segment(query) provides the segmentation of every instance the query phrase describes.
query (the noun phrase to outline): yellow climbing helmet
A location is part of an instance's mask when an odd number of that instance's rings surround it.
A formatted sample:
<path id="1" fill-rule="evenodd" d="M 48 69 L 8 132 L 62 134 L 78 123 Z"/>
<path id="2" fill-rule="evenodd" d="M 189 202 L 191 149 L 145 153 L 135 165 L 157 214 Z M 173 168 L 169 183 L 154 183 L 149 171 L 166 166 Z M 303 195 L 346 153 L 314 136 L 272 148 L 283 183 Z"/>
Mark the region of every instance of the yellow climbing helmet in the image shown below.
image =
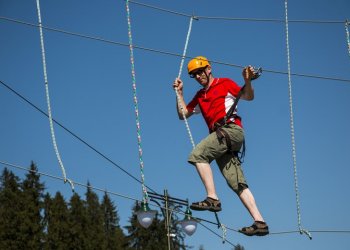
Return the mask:
<path id="1" fill-rule="evenodd" d="M 189 61 L 187 68 L 188 66 L 188 72 L 189 74 L 193 71 L 197 69 L 207 67 L 205 66 L 210 66 L 210 64 L 207 58 L 202 56 L 199 56 Z"/>

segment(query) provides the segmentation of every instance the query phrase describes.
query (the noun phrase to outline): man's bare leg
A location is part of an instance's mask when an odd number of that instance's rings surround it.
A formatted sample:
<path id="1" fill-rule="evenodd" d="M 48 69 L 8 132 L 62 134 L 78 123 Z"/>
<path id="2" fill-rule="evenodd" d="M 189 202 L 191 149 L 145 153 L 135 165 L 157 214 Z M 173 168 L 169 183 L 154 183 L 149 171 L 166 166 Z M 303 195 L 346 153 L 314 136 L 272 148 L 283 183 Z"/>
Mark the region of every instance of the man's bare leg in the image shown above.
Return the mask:
<path id="1" fill-rule="evenodd" d="M 218 197 L 216 193 L 215 187 L 212 170 L 209 163 L 196 163 L 196 168 L 199 175 L 205 187 L 207 193 L 207 197 L 213 198 L 214 199 L 218 199 Z"/>
<path id="2" fill-rule="evenodd" d="M 258 209 L 253 195 L 249 189 L 247 188 L 242 191 L 242 192 L 239 196 L 240 199 L 249 212 L 252 217 L 253 217 L 254 221 L 259 221 L 264 222 L 264 220 Z"/>

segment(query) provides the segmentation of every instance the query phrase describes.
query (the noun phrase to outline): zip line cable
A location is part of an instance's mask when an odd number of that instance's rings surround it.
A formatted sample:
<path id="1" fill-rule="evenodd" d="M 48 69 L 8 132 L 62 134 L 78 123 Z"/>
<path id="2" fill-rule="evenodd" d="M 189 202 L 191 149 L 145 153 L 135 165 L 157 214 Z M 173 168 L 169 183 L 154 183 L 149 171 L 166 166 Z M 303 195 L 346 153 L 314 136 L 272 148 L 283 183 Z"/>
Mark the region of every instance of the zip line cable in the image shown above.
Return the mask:
<path id="1" fill-rule="evenodd" d="M 157 10 L 164 12 L 165 12 L 177 15 L 187 17 L 191 17 L 189 18 L 193 17 L 193 15 L 189 15 L 189 14 L 182 13 L 175 11 L 159 7 L 151 5 L 150 5 L 143 3 L 129 0 L 129 2 L 135 4 L 135 5 L 139 5 L 145 7 Z"/>
<path id="2" fill-rule="evenodd" d="M 74 181 L 77 186 L 88 188 L 88 187 L 94 190 L 105 193 L 115 196 L 138 202 L 141 202 L 138 199 L 119 193 L 96 187 L 89 185 L 84 184 Z M 0 160 L 0 164 L 13 168 L 25 171 L 39 174 L 39 175 L 58 180 L 65 180 L 61 177 L 60 177 L 39 171 L 35 171 L 24 167 L 9 163 Z M 208 227 L 202 223 L 205 222 L 213 225 L 220 226 L 215 222 L 204 219 L 192 216 L 193 220 L 194 219 L 205 228 L 217 236 L 221 238 L 223 237 L 218 234 Z M 309 230 L 309 232 L 316 233 L 338 233 L 336 234 L 345 233 L 350 233 L 350 230 Z M 156 204 L 150 204 L 151 206 L 156 207 L 162 209 L 167 209 L 179 214 L 184 215 L 186 214 L 182 211 L 177 209 L 175 210 L 171 208 L 167 208 Z M 287 234 L 300 233 L 296 230 L 292 230 L 290 231 L 270 232 L 269 235 L 278 235 Z M 238 230 L 233 229 L 229 227 L 226 227 L 228 231 L 238 232 Z M 232 243 L 226 240 L 226 242 Z"/>
<path id="3" fill-rule="evenodd" d="M 75 138 L 82 143 L 106 160 L 123 172 L 136 181 L 141 184 L 141 181 L 139 180 L 127 171 L 120 166 L 115 162 L 107 156 L 83 139 L 75 133 L 73 132 L 61 123 L 53 119 L 53 122 L 63 129 Z M 0 83 L 5 87 L 24 101 L 39 112 L 47 117 L 49 117 L 47 113 L 46 113 L 36 105 L 18 92 L 9 86 L 9 85 L 4 82 L 0 80 Z M 158 193 L 155 191 L 151 188 L 147 186 L 146 187 L 153 192 Z"/>
<path id="4" fill-rule="evenodd" d="M 130 55 L 131 69 L 132 81 L 133 95 L 135 114 L 136 119 L 137 137 L 138 147 L 139 159 L 139 163 L 140 167 L 143 197 L 143 201 L 145 205 L 146 204 L 148 200 L 148 195 L 145 183 L 144 168 L 143 155 L 141 134 L 141 130 L 138 105 L 137 90 L 136 80 L 135 67 L 133 48 L 132 34 L 130 13 L 129 2 L 130 1 L 126 0 L 126 7 L 127 17 L 128 31 L 129 45 Z"/>
<path id="5" fill-rule="evenodd" d="M 121 42 L 115 41 L 93 36 L 64 30 L 45 26 L 42 25 L 41 28 L 53 32 L 61 33 L 66 35 L 78 37 L 84 39 L 96 41 L 114 45 L 126 47 L 129 47 L 129 44 Z M 331 77 L 309 74 L 295 73 L 291 73 L 292 76 L 311 78 L 326 80 L 330 80 L 350 83 L 350 79 L 346 79 L 337 77 Z M 182 57 L 183 55 L 176 53 L 165 51 L 134 45 L 133 44 L 133 48 L 141 50 L 165 55 L 178 57 Z M 11 22 L 18 24 L 34 27 L 39 27 L 39 25 L 19 20 L 6 17 L 0 16 L 0 20 Z M 244 68 L 244 66 L 242 65 L 224 62 L 215 60 L 211 60 L 211 63 L 221 65 L 230 66 L 228 67 Z M 272 73 L 277 74 L 288 75 L 288 72 L 268 69 L 264 68 L 264 72 Z M 194 56 L 185 56 L 185 58 L 190 59 L 194 58 Z"/>
<path id="6" fill-rule="evenodd" d="M 64 184 L 68 181 L 70 185 L 73 192 L 74 192 L 74 186 L 73 182 L 69 179 L 67 178 L 65 168 L 62 161 L 58 148 L 56 140 L 54 128 L 53 123 L 51 108 L 49 90 L 48 78 L 47 73 L 46 60 L 44 42 L 44 38 L 43 34 L 41 17 L 40 4 L 39 0 L 36 0 L 38 18 L 39 26 L 40 37 L 40 41 L 42 56 L 43 69 L 45 85 L 46 98 L 47 104 L 49 121 L 51 137 L 55 153 L 64 178 Z"/>
<path id="7" fill-rule="evenodd" d="M 291 74 L 290 76 L 291 69 L 290 50 L 289 45 L 289 41 L 288 18 L 288 2 L 289 1 L 285 0 L 285 16 L 286 42 L 287 57 L 288 73 L 288 84 L 290 115 L 291 140 L 292 146 L 293 170 L 294 168 L 294 182 L 296 198 L 297 212 L 299 232 L 301 234 L 305 233 L 310 239 L 311 241 L 312 237 L 311 234 L 306 230 L 302 228 L 301 223 L 301 214 L 300 203 L 298 183 L 297 169 L 296 154 L 296 147 L 295 138 L 294 123 L 293 106 L 292 87 Z"/>
<path id="8" fill-rule="evenodd" d="M 179 108 L 181 111 L 183 119 L 185 123 L 186 128 L 191 144 L 194 149 L 195 147 L 195 145 L 193 137 L 184 111 L 184 106 L 183 108 L 180 102 L 180 98 L 179 93 L 177 88 L 175 88 L 176 97 L 178 101 L 177 103 L 178 103 Z M 192 22 L 194 18 L 192 17 L 191 16 L 185 43 L 184 49 L 180 65 L 179 73 L 177 78 L 181 78 L 182 71 L 184 62 L 186 55 L 188 44 L 192 28 Z"/>
<path id="9" fill-rule="evenodd" d="M 233 21 L 242 21 L 263 22 L 269 22 L 284 23 L 285 21 L 286 20 L 278 19 L 270 19 L 248 18 L 237 18 L 231 17 L 209 16 L 205 16 L 195 15 L 196 19 L 220 20 Z M 176 15 L 186 17 L 191 17 L 194 15 L 191 15 L 184 13 L 159 7 L 156 6 L 143 3 L 130 0 L 128 1 L 131 3 L 144 7 L 149 8 L 160 11 L 165 12 Z M 289 20 L 289 22 L 298 23 L 304 23 L 323 24 L 340 24 L 344 23 L 344 21 L 334 20 Z"/>

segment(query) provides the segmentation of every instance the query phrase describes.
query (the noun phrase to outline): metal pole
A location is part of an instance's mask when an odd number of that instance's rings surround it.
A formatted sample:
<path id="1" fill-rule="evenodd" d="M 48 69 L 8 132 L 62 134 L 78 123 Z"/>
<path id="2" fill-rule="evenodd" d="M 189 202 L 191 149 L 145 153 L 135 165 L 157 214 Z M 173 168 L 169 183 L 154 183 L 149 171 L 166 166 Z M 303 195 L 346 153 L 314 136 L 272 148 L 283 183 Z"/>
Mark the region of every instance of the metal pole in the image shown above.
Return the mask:
<path id="1" fill-rule="evenodd" d="M 168 193 L 166 189 L 164 190 L 165 206 L 166 222 L 167 235 L 168 245 L 168 250 L 171 250 L 170 239 L 170 223 L 168 202 Z"/>

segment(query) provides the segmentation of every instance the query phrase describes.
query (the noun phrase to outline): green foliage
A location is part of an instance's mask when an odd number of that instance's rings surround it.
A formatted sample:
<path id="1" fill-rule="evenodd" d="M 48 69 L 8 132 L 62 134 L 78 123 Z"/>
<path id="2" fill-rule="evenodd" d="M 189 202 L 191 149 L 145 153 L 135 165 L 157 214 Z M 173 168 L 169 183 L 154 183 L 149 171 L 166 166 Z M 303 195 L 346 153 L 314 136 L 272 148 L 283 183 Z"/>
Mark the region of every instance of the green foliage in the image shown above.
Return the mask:
<path id="1" fill-rule="evenodd" d="M 68 249 L 69 247 L 68 243 L 70 238 L 69 231 L 69 212 L 67 207 L 67 203 L 65 201 L 63 197 L 58 191 L 53 199 L 47 193 L 44 200 L 44 210 L 45 212 L 44 221 L 46 229 L 45 242 L 44 249 Z"/>
<path id="2" fill-rule="evenodd" d="M 40 176 L 34 163 L 31 163 L 29 170 L 22 182 L 14 173 L 5 168 L 0 177 L 0 249 L 55 249 L 59 250 L 63 249 L 88 250 L 98 249 L 105 250 L 132 250 L 136 249 L 151 250 L 168 249 L 168 238 L 171 249 L 176 250 L 183 250 L 192 248 L 184 244 L 185 235 L 177 221 L 181 220 L 173 210 L 175 206 L 170 204 L 168 213 L 171 218 L 169 239 L 168 237 L 164 217 L 167 212 L 163 209 L 156 217 L 148 229 L 143 228 L 137 220 L 136 212 L 138 208 L 137 202 L 132 209 L 132 215 L 129 219 L 129 224 L 124 227 L 127 231 L 127 237 L 119 224 L 119 219 L 117 207 L 105 191 L 100 203 L 98 195 L 92 189 L 88 182 L 84 201 L 78 193 L 73 193 L 68 203 L 59 191 L 53 197 L 48 193 L 44 194 L 45 186 L 40 180 Z M 243 246 L 234 250 L 244 250 Z M 201 245 L 200 249 L 205 250 Z"/>
<path id="3" fill-rule="evenodd" d="M 23 210 L 20 214 L 22 221 L 21 226 L 19 229 L 21 233 L 21 240 L 26 243 L 26 249 L 42 249 L 43 227 L 43 222 L 41 214 L 43 207 L 43 195 L 44 185 L 40 181 L 40 177 L 37 173 L 38 169 L 34 163 L 31 163 L 30 170 L 26 175 L 26 177 L 22 183 L 22 201 L 24 204 Z"/>
<path id="4" fill-rule="evenodd" d="M 2 173 L 1 177 L 0 196 L 0 249 L 25 249 L 25 244 L 23 241 L 23 236 L 22 232 L 18 230 L 21 226 L 22 222 L 21 218 L 24 205 L 22 200 L 23 196 L 22 191 L 20 187 L 19 178 L 6 168 L 5 168 Z"/>
<path id="5" fill-rule="evenodd" d="M 86 233 L 87 223 L 87 215 L 86 208 L 84 202 L 78 194 L 74 193 L 71 198 L 69 202 L 69 238 L 69 246 L 73 249 L 88 249 L 88 241 Z"/>
<path id="6" fill-rule="evenodd" d="M 103 215 L 103 226 L 105 238 L 105 243 L 106 249 L 114 250 L 121 249 L 126 249 L 127 245 L 127 241 L 126 240 L 123 232 L 119 225 L 119 216 L 118 216 L 116 207 L 111 200 L 107 193 L 105 193 L 102 202 L 101 207 Z"/>
<path id="7" fill-rule="evenodd" d="M 104 235 L 103 218 L 103 212 L 101 208 L 97 194 L 93 192 L 90 186 L 90 183 L 88 183 L 87 187 L 85 207 L 86 211 L 86 229 L 85 229 L 87 241 L 87 249 L 106 249 L 106 243 Z"/>

